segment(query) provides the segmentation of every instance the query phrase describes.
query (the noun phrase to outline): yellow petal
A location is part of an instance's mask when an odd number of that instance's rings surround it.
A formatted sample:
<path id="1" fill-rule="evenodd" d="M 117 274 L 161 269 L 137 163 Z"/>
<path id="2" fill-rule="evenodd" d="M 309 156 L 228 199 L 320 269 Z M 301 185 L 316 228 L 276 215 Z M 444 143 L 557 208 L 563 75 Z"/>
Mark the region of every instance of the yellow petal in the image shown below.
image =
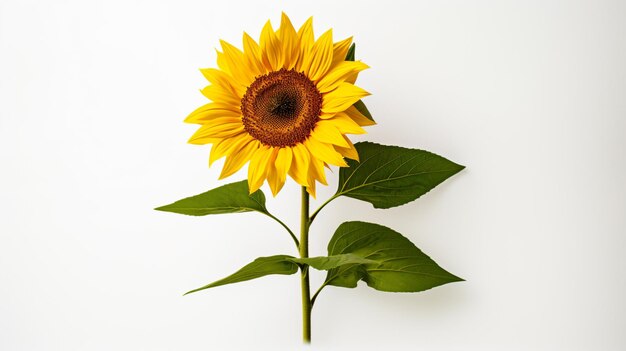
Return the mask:
<path id="1" fill-rule="evenodd" d="M 346 57 L 352 42 L 353 37 L 350 37 L 336 43 L 334 43 L 333 48 L 333 59 L 332 66 L 335 66 L 340 63 L 344 61 Z"/>
<path id="2" fill-rule="evenodd" d="M 350 76 L 354 73 L 358 73 L 370 67 L 359 61 L 343 61 L 330 70 L 327 74 L 323 76 L 317 84 L 318 90 L 322 93 L 326 93 L 331 91 L 335 89 L 342 83 Z"/>
<path id="3" fill-rule="evenodd" d="M 241 98 L 245 93 L 246 87 L 242 85 L 237 83 L 233 78 L 223 71 L 216 69 L 210 68 L 205 69 L 199 69 L 204 76 L 211 84 L 219 86 L 225 90 L 229 90 L 231 92 L 236 96 Z"/>
<path id="4" fill-rule="evenodd" d="M 201 145 L 209 143 L 214 142 L 215 138 L 227 138 L 241 133 L 244 129 L 243 125 L 240 121 L 239 123 L 230 123 L 219 125 L 204 125 L 199 128 L 191 137 L 187 142 L 191 144 Z"/>
<path id="5" fill-rule="evenodd" d="M 267 71 L 261 60 L 261 50 L 259 45 L 254 39 L 244 32 L 243 36 L 244 58 L 248 66 L 253 72 L 255 77 L 259 75 L 264 75 Z"/>
<path id="6" fill-rule="evenodd" d="M 315 138 L 308 138 L 304 143 L 304 144 L 313 156 L 311 162 L 313 164 L 313 160 L 316 159 L 333 165 L 340 166 L 347 166 L 343 158 L 340 154 L 336 152 L 332 145 L 317 141 Z"/>
<path id="7" fill-rule="evenodd" d="M 316 197 L 316 180 L 325 185 L 328 185 L 325 175 L 325 171 L 324 167 L 325 163 L 320 160 L 316 159 L 312 157 L 309 169 L 308 176 L 308 180 L 309 186 L 307 187 L 307 191 L 311 196 Z"/>
<path id="8" fill-rule="evenodd" d="M 314 138 L 321 142 L 332 144 L 339 146 L 345 147 L 349 147 L 349 144 L 344 139 L 342 134 L 335 126 L 332 120 L 319 120 L 310 136 Z"/>
<path id="9" fill-rule="evenodd" d="M 250 85 L 254 80 L 254 74 L 248 67 L 244 59 L 244 53 L 239 49 L 227 42 L 220 40 L 223 51 L 224 56 L 224 60 L 229 69 L 229 73 L 232 74 L 233 78 L 238 81 L 241 85 L 246 87 Z"/>
<path id="10" fill-rule="evenodd" d="M 291 166 L 289 170 L 289 175 L 299 184 L 303 186 L 308 186 L 308 171 L 310 159 L 309 153 L 305 146 L 301 144 L 296 144 L 292 149 L 293 156 L 292 159 Z"/>
<path id="11" fill-rule="evenodd" d="M 247 163 L 258 148 L 260 144 L 257 140 L 250 140 L 247 144 L 240 149 L 233 153 L 228 155 L 225 162 L 221 173 L 219 179 L 225 178 L 235 173 L 241 169 L 245 163 Z"/>
<path id="12" fill-rule="evenodd" d="M 354 73 L 351 73 L 345 80 L 345 82 L 352 84 L 355 84 L 356 81 L 358 76 L 358 72 Z"/>
<path id="13" fill-rule="evenodd" d="M 309 78 L 314 82 L 318 81 L 328 70 L 332 62 L 333 43 L 332 40 L 332 28 L 323 34 L 315 43 L 312 47 L 308 55 L 304 59 L 302 69 Z"/>
<path id="14" fill-rule="evenodd" d="M 293 68 L 296 64 L 299 56 L 299 52 L 300 48 L 298 44 L 298 39 L 296 31 L 287 15 L 283 12 L 281 16 L 281 24 L 278 32 L 278 36 L 283 48 L 284 66 L 285 68 L 289 69 Z"/>
<path id="15" fill-rule="evenodd" d="M 311 185 L 307 186 L 306 190 L 315 200 L 316 196 L 316 187 L 315 180 L 311 180 L 309 181 Z"/>
<path id="16" fill-rule="evenodd" d="M 319 117 L 321 118 L 319 119 L 328 119 L 333 118 L 336 114 L 336 112 L 329 113 L 323 112 L 322 111 Z"/>
<path id="17" fill-rule="evenodd" d="M 257 191 L 262 185 L 266 177 L 267 173 L 267 165 L 272 154 L 271 149 L 267 146 L 261 145 L 255 152 L 252 157 L 248 169 L 248 181 L 250 193 Z"/>
<path id="18" fill-rule="evenodd" d="M 233 151 L 241 149 L 245 145 L 252 139 L 246 132 L 236 137 L 224 139 L 217 143 L 212 146 L 209 158 L 209 167 L 217 160 L 225 156 L 230 155 Z"/>
<path id="19" fill-rule="evenodd" d="M 223 71 L 230 74 L 230 70 L 228 65 L 227 62 L 226 57 L 223 53 L 216 49 L 217 59 L 217 63 L 219 68 Z"/>
<path id="20" fill-rule="evenodd" d="M 229 104 L 236 107 L 238 102 L 239 104 L 241 98 L 236 95 L 232 92 L 226 89 L 225 89 L 218 85 L 209 85 L 201 90 L 201 93 L 210 100 L 215 102 Z"/>
<path id="21" fill-rule="evenodd" d="M 213 128 L 232 129 L 241 125 L 242 125 L 242 120 L 240 116 L 233 117 L 229 116 L 224 117 L 220 117 L 214 118 L 203 123 L 201 128 Z"/>
<path id="22" fill-rule="evenodd" d="M 236 117 L 241 115 L 241 112 L 236 108 L 229 104 L 217 103 L 212 102 L 204 105 L 198 108 L 188 115 L 184 121 L 186 123 L 202 124 L 207 121 L 215 118 L 224 117 Z"/>
<path id="23" fill-rule="evenodd" d="M 292 160 L 292 151 L 290 147 L 284 147 L 279 149 L 276 159 L 275 163 L 275 167 L 277 172 L 278 177 L 281 183 L 281 187 L 286 181 L 287 173 L 291 166 Z"/>
<path id="24" fill-rule="evenodd" d="M 328 184 L 326 178 L 324 165 L 326 164 L 322 161 L 311 157 L 311 161 L 309 169 L 309 184 L 315 188 L 315 182 L 318 181 L 322 184 L 326 185 Z"/>
<path id="25" fill-rule="evenodd" d="M 269 21 L 268 20 L 262 31 L 260 39 L 260 44 L 262 56 L 262 60 L 268 70 L 272 71 L 276 71 L 282 68 L 284 62 L 282 49 L 278 38 Z"/>
<path id="26" fill-rule="evenodd" d="M 275 166 L 275 162 L 277 157 L 279 148 L 272 148 L 270 157 L 266 166 L 267 168 L 267 176 L 268 184 L 272 192 L 273 196 L 276 196 L 281 189 L 284 184 L 284 182 L 281 183 L 280 178 L 277 171 Z"/>
<path id="27" fill-rule="evenodd" d="M 322 112 L 329 113 L 344 111 L 356 102 L 370 94 L 361 88 L 345 82 L 339 85 L 336 89 L 323 95 L 323 101 Z"/>
<path id="28" fill-rule="evenodd" d="M 347 115 L 360 126 L 369 126 L 376 125 L 376 123 L 365 116 L 356 108 L 356 107 L 352 106 L 350 107 L 344 111 L 346 115 Z"/>
<path id="29" fill-rule="evenodd" d="M 234 139 L 245 136 L 243 135 L 248 133 L 244 131 L 242 126 L 242 128 L 235 129 L 221 132 L 211 135 L 203 136 L 203 137 L 187 141 L 190 144 L 197 145 L 216 144 L 220 142 L 225 139 Z"/>
<path id="30" fill-rule="evenodd" d="M 300 53 L 295 67 L 298 72 L 302 71 L 302 65 L 306 56 L 308 56 L 310 50 L 313 45 L 314 41 L 314 34 L 312 22 L 314 18 L 310 17 L 300 28 L 297 33 L 298 41 L 300 49 L 299 50 Z"/>
<path id="31" fill-rule="evenodd" d="M 367 132 L 353 120 L 344 112 L 338 112 L 332 119 L 326 120 L 331 123 L 343 134 L 364 134 Z"/>
<path id="32" fill-rule="evenodd" d="M 334 146 L 335 149 L 345 157 L 354 160 L 359 161 L 359 157 L 358 153 L 356 149 L 350 140 L 345 136 L 342 137 L 346 140 L 345 141 L 350 145 L 347 147 Z"/>

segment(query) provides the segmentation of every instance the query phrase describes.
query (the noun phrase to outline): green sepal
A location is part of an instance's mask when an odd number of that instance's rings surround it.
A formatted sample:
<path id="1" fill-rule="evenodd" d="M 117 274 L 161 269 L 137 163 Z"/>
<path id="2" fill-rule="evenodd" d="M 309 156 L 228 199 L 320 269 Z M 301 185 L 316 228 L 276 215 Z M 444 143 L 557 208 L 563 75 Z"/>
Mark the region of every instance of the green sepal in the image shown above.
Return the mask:
<path id="1" fill-rule="evenodd" d="M 374 121 L 374 120 L 371 114 L 364 103 L 360 100 L 353 104 L 353 105 L 359 112 L 372 121 Z M 355 61 L 355 43 L 352 43 L 347 53 L 345 60 L 348 61 Z"/>
<path id="2" fill-rule="evenodd" d="M 346 61 L 355 61 L 355 43 L 352 43 L 348 50 L 348 51 L 345 58 Z"/>

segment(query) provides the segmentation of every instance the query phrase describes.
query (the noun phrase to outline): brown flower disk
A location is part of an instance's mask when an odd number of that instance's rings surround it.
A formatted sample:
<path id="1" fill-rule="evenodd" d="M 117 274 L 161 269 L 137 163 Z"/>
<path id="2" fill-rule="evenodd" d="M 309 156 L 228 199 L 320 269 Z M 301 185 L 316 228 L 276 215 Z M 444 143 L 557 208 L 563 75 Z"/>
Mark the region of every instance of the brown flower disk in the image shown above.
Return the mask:
<path id="1" fill-rule="evenodd" d="M 320 116 L 322 104 L 322 97 L 315 85 L 305 74 L 291 70 L 287 70 L 283 69 L 260 76 L 250 85 L 241 101 L 242 120 L 246 131 L 253 137 L 266 145 L 276 147 L 294 146 L 305 141 L 309 136 Z"/>

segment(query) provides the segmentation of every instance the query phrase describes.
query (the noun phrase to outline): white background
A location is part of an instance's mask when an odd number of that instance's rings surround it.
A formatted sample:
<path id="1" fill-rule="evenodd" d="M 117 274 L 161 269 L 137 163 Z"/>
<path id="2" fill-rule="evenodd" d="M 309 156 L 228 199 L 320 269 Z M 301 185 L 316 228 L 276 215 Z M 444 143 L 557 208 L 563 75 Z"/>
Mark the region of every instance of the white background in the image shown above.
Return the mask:
<path id="1" fill-rule="evenodd" d="M 222 38 L 239 45 L 243 29 L 257 37 L 268 17 L 276 26 L 284 9 L 297 27 L 313 14 L 318 35 L 332 26 L 337 40 L 354 34 L 358 57 L 373 67 L 361 75 L 360 85 L 374 94 L 365 100 L 379 124 L 363 139 L 430 150 L 469 167 L 415 203 L 388 210 L 375 210 L 367 203 L 342 198 L 326 208 L 312 229 L 311 254 L 322 255 L 335 226 L 346 220 L 367 220 L 385 224 L 405 234 L 446 269 L 468 280 L 417 294 L 386 294 L 361 285 L 356 289 L 327 288 L 321 295 L 313 313 L 314 350 L 625 350 L 626 317 L 626 176 L 626 4 L 621 1 L 314 1 L 304 2 L 170 1 L 0 1 L 0 350 L 301 350 L 299 276 L 274 276 L 182 297 L 183 292 L 227 275 L 258 256 L 296 253 L 288 236 L 271 220 L 255 213 L 194 218 L 153 211 L 154 207 L 216 187 L 220 166 L 207 169 L 209 148 L 185 144 L 195 127 L 181 122 L 188 113 L 206 101 L 197 91 L 206 84 L 196 68 L 216 66 L 214 49 Z M 268 196 L 269 209 L 297 228 L 299 189 L 291 181 L 275 200 Z M 318 195 L 325 200 L 336 187 L 336 172 L 332 184 Z M 316 288 L 324 274 L 315 274 L 312 285 Z M 227 181 L 244 179 L 245 171 Z"/>

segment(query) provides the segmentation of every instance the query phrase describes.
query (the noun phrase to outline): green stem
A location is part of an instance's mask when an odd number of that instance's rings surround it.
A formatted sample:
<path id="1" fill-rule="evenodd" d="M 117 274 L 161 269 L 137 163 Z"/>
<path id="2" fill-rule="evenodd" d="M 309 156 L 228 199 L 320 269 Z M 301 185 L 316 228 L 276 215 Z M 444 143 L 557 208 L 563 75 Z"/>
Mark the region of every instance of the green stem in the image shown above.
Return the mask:
<path id="1" fill-rule="evenodd" d="M 312 306 L 310 296 L 309 269 L 308 265 L 301 265 L 301 272 L 302 304 L 303 330 L 303 340 L 306 344 L 311 342 L 311 310 Z M 303 258 L 308 258 L 308 236 L 310 224 L 309 213 L 309 195 L 306 190 L 306 187 L 302 187 L 301 204 L 301 232 L 299 249 L 300 257 Z"/>

